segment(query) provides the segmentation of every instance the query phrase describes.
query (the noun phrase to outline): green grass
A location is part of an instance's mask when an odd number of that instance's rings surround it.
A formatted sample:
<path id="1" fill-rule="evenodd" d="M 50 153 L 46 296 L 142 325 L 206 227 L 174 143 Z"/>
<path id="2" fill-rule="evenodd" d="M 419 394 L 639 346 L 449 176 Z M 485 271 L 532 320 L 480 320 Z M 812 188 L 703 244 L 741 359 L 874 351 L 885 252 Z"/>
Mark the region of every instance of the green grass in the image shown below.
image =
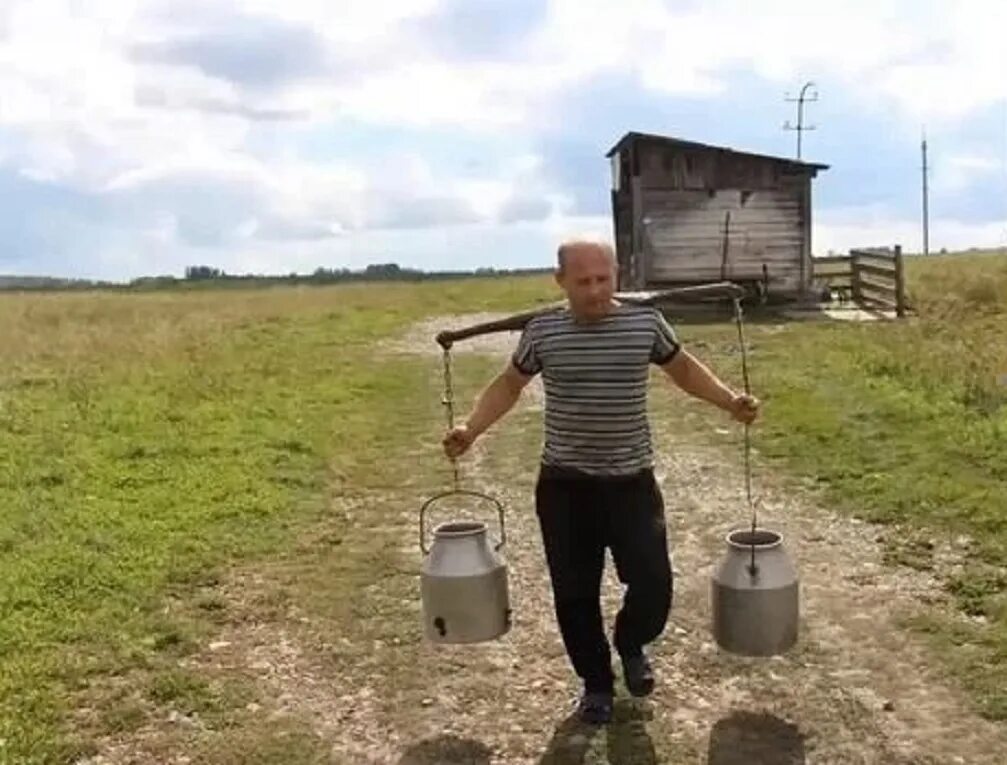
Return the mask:
<path id="1" fill-rule="evenodd" d="M 831 503 L 859 517 L 896 525 L 888 538 L 888 560 L 934 571 L 943 576 L 964 618 L 917 621 L 973 693 L 980 710 L 989 717 L 1007 720 L 1007 356 L 1007 254 L 907 259 L 908 290 L 919 316 L 906 321 L 863 324 L 798 322 L 780 326 L 771 320 L 755 320 L 748 329 L 753 390 L 765 401 L 765 416 L 753 434 L 762 455 L 820 486 Z M 735 330 L 727 325 L 681 326 L 685 340 L 700 343 L 700 352 L 733 381 L 741 380 Z M 933 555 L 941 542 L 967 536 L 961 570 L 941 571 Z"/>
<path id="2" fill-rule="evenodd" d="M 371 619 L 368 633 L 390 646 L 367 655 L 334 657 L 333 662 L 410 661 L 394 642 L 415 636 L 416 625 L 403 629 L 401 603 L 413 581 L 399 559 L 399 522 L 381 518 L 403 508 L 382 505 L 382 496 L 424 496 L 448 479 L 434 442 L 442 426 L 439 359 L 379 353 L 378 341 L 428 314 L 519 309 L 556 298 L 548 277 L 440 283 L 125 294 L 89 293 L 8 295 L 0 303 L 0 359 L 0 636 L 0 762 L 60 763 L 94 751 L 101 737 L 138 729 L 169 710 L 200 715 L 220 734 L 196 746 L 209 762 L 321 762 L 325 748 L 297 721 L 279 723 L 244 710 L 251 690 L 183 669 L 178 662 L 214 636 L 228 606 L 213 589 L 235 569 L 268 568 L 281 579 L 254 607 L 281 619 L 290 597 L 337 629 Z M 907 322 L 862 325 L 752 323 L 752 384 L 766 402 L 765 418 L 755 433 L 759 450 L 794 475 L 813 478 L 838 509 L 906 527 L 909 542 L 891 547 L 891 560 L 934 567 L 930 540 L 961 533 L 974 539 L 966 566 L 946 581 L 966 618 L 916 621 L 989 717 L 1007 718 L 1007 610 L 1003 572 L 1007 563 L 1007 406 L 999 375 L 1007 374 L 1004 257 L 909 260 L 910 298 L 920 316 Z M 733 326 L 682 324 L 682 337 L 734 381 L 740 379 Z M 493 369 L 483 358 L 458 359 L 458 381 L 471 394 Z M 354 496 L 367 506 L 351 518 L 342 507 Z M 368 589 L 377 570 L 387 577 L 379 594 Z"/>
<path id="3" fill-rule="evenodd" d="M 420 359 L 384 360 L 376 351 L 375 342 L 425 314 L 452 312 L 461 301 L 489 310 L 523 306 L 541 297 L 542 279 L 487 281 L 418 286 L 342 287 L 219 295 L 205 292 L 167 295 L 58 294 L 10 296 L 0 306 L 2 373 L 0 377 L 0 722 L 0 762 L 39 763 L 68 762 L 93 750 L 97 737 L 141 722 L 145 704 L 226 715 L 229 699 L 177 667 L 178 661 L 213 633 L 215 605 L 204 593 L 232 567 L 286 550 L 299 533 L 325 519 L 333 496 L 392 484 L 401 478 L 401 463 L 430 421 L 408 416 L 416 404 L 416 379 L 428 373 Z M 100 722 L 77 723 L 69 716 L 77 706 L 115 702 L 100 697 L 107 678 L 142 672 L 148 678 L 145 699 L 120 714 L 106 713 Z M 166 604 L 188 602 L 196 608 L 167 609 Z M 325 589 L 337 600 L 339 585 Z"/>

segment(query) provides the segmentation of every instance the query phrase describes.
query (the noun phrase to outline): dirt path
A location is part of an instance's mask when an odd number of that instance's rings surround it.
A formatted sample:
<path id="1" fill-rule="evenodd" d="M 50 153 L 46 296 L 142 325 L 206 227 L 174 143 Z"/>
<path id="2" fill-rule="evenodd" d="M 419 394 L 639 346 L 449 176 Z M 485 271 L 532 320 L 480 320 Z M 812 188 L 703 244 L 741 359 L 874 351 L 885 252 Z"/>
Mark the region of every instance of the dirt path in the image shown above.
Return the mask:
<path id="1" fill-rule="evenodd" d="M 537 525 L 530 504 L 532 480 L 513 424 L 480 443 L 465 467 L 467 478 L 508 507 L 508 559 L 514 626 L 504 639 L 477 646 L 413 646 L 407 667 L 389 660 L 400 654 L 396 637 L 318 634 L 308 614 L 292 614 L 278 621 L 234 620 L 223 629 L 214 649 L 192 658 L 189 664 L 253 676 L 270 700 L 269 715 L 293 715 L 308 722 L 334 763 L 378 765 L 515 765 L 705 763 L 711 765 L 1002 764 L 1007 747 L 1007 728 L 979 719 L 961 694 L 938 680 L 918 642 L 895 625 L 900 616 L 924 607 L 946 607 L 935 582 L 919 571 L 885 567 L 875 527 L 840 517 L 774 482 L 759 481 L 765 524 L 782 532 L 801 574 L 802 616 L 800 645 L 786 656 L 760 660 L 741 659 L 718 651 L 709 632 L 709 578 L 727 530 L 745 519 L 738 457 L 666 428 L 658 433 L 658 477 L 665 495 L 676 579 L 672 620 L 653 653 L 660 685 L 650 700 L 631 700 L 620 687 L 615 723 L 598 731 L 569 719 L 578 688 L 559 639 Z M 457 350 L 502 355 L 513 346 L 513 335 L 481 338 Z M 431 327 L 444 328 L 444 320 L 416 328 L 417 345 L 409 336 L 385 349 L 391 354 L 430 346 Z M 409 508 L 390 520 L 412 541 L 415 504 L 404 489 L 397 505 Z M 603 585 L 609 631 L 621 592 L 611 565 Z M 233 602 L 247 601 L 258 584 L 243 580 L 228 593 Z M 541 390 L 535 385 L 519 405 L 524 409 L 541 407 Z M 402 547 L 408 565 L 419 564 L 418 552 L 409 544 Z M 102 763 L 140 762 L 108 751 Z M 416 597 L 395 607 L 418 616 Z"/>
<path id="2" fill-rule="evenodd" d="M 402 752 L 398 763 L 707 762 L 716 765 L 751 763 L 1002 763 L 1007 749 L 1007 730 L 975 716 L 961 694 L 943 685 L 929 667 L 922 647 L 894 624 L 899 616 L 942 600 L 936 583 L 921 571 L 884 567 L 876 527 L 833 514 L 778 485 L 761 485 L 762 514 L 768 525 L 782 532 L 802 577 L 802 633 L 798 648 L 787 656 L 764 660 L 743 659 L 719 652 L 709 632 L 709 577 L 722 552 L 723 535 L 746 514 L 731 515 L 744 505 L 737 455 L 695 444 L 692 438 L 663 429 L 659 434 L 658 477 L 665 495 L 676 579 L 672 619 L 654 654 L 661 685 L 651 700 L 641 703 L 623 695 L 614 727 L 595 734 L 564 719 L 577 691 L 557 634 L 537 526 L 529 507 L 529 481 L 515 482 L 505 460 L 492 473 L 473 461 L 479 482 L 513 509 L 508 557 L 516 612 L 514 632 L 491 647 L 425 649 L 425 658 L 434 665 L 448 655 L 466 670 L 437 679 L 430 706 L 419 713 L 403 698 L 403 714 L 385 722 L 400 742 L 420 741 Z M 485 336 L 457 351 L 505 354 L 513 345 L 514 335 Z M 622 591 L 609 565 L 604 586 L 609 627 Z M 540 407 L 541 392 L 534 388 L 522 406 Z M 416 329 L 416 339 L 431 337 L 429 324 Z M 452 740 L 457 751 L 471 751 L 469 759 L 450 755 Z M 500 446 L 483 442 L 483 450 Z"/>

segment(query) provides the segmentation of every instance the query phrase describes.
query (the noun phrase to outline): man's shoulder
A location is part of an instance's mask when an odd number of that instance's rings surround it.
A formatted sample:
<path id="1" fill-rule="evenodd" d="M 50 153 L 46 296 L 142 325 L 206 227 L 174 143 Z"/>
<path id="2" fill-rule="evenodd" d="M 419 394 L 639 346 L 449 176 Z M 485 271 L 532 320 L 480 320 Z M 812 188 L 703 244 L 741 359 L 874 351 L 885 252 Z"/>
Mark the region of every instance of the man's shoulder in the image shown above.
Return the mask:
<path id="1" fill-rule="evenodd" d="M 559 306 L 544 311 L 532 317 L 525 325 L 525 330 L 534 333 L 568 322 L 570 317 L 570 313 L 568 308 L 564 306 Z"/>
<path id="2" fill-rule="evenodd" d="M 654 322 L 660 315 L 659 309 L 653 306 L 645 304 L 629 303 L 619 303 L 616 310 L 616 317 L 628 322 Z"/>

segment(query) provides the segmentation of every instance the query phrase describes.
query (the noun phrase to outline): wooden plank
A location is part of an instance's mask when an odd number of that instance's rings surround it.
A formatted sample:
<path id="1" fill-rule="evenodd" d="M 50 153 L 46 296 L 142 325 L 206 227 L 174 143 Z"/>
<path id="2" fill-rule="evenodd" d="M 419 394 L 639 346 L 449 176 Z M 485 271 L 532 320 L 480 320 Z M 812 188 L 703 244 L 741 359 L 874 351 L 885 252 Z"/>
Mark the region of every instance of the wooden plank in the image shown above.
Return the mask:
<path id="1" fill-rule="evenodd" d="M 660 237 L 678 240 L 692 238 L 716 238 L 717 231 L 723 235 L 723 215 L 718 227 L 713 218 L 701 221 L 693 220 L 681 220 L 675 221 L 656 219 L 645 215 L 646 220 L 645 227 L 650 238 Z M 765 239 L 773 241 L 785 240 L 798 243 L 802 241 L 799 230 L 794 226 L 788 224 L 774 225 L 760 225 L 740 226 L 732 225 L 729 233 L 733 241 L 743 241 L 747 239 Z"/>
<path id="2" fill-rule="evenodd" d="M 894 256 L 883 253 L 857 252 L 857 254 L 861 261 L 881 267 L 885 266 L 894 267 Z"/>
<path id="3" fill-rule="evenodd" d="M 711 263 L 698 267 L 686 269 L 655 269 L 652 273 L 652 281 L 673 280 L 682 281 L 692 279 L 697 281 L 720 280 L 721 272 L 720 265 Z M 761 263 L 758 267 L 732 268 L 727 268 L 727 278 L 762 278 Z M 770 266 L 770 276 L 799 278 L 799 271 L 796 263 L 790 268 L 782 268 L 774 269 Z"/>
<path id="4" fill-rule="evenodd" d="M 641 183 L 639 176 L 635 174 L 630 177 L 631 197 L 631 236 L 630 240 L 631 262 L 631 287 L 638 290 L 647 283 L 649 276 L 649 259 L 646 255 L 643 245 L 644 228 L 642 221 L 642 208 Z"/>
<path id="5" fill-rule="evenodd" d="M 799 213 L 801 226 L 802 238 L 800 258 L 801 272 L 801 290 L 806 291 L 810 288 L 813 269 L 811 262 L 812 253 L 811 248 L 812 230 L 811 183 L 809 178 L 803 185 L 800 195 L 801 208 Z"/>
<path id="6" fill-rule="evenodd" d="M 613 187 L 610 193 L 610 198 L 612 213 L 612 222 L 615 235 L 616 279 L 616 289 L 625 289 L 629 287 L 628 281 L 629 261 L 626 253 L 621 246 L 622 239 L 620 227 L 619 202 L 619 194 L 613 182 Z M 618 161 L 616 155 L 612 161 Z"/>
<path id="7" fill-rule="evenodd" d="M 878 296 L 861 294 L 861 297 L 859 301 L 862 304 L 876 304 L 897 312 L 897 305 L 895 302 Z"/>
<path id="8" fill-rule="evenodd" d="M 843 279 L 850 280 L 853 276 L 853 272 L 850 270 L 840 270 L 836 271 L 816 271 L 814 275 L 815 278 L 828 279 Z"/>
<path id="9" fill-rule="evenodd" d="M 850 256 L 845 255 L 843 256 L 821 256 L 812 258 L 812 262 L 815 266 L 820 265 L 841 264 L 848 265 L 851 259 Z"/>
<path id="10" fill-rule="evenodd" d="M 858 253 L 862 261 L 871 263 L 880 266 L 894 266 L 895 257 L 885 254 Z"/>
<path id="11" fill-rule="evenodd" d="M 894 285 L 889 285 L 881 284 L 870 279 L 866 279 L 861 276 L 859 280 L 863 289 L 870 290 L 876 293 L 885 295 L 893 300 L 895 299 L 895 290 Z"/>
<path id="12" fill-rule="evenodd" d="M 687 227 L 697 227 L 704 229 L 718 225 L 722 231 L 724 216 L 727 212 L 732 212 L 731 231 L 732 235 L 757 230 L 793 233 L 800 237 L 800 227 L 796 216 L 779 216 L 769 213 L 759 216 L 742 216 L 729 209 L 719 211 L 702 209 L 671 211 L 656 209 L 645 205 L 643 215 L 648 226 L 656 228 L 668 228 L 679 229 Z"/>
<path id="13" fill-rule="evenodd" d="M 849 259 L 824 260 L 814 259 L 811 262 L 815 269 L 827 270 L 832 269 L 851 269 L 852 265 Z"/>
<path id="14" fill-rule="evenodd" d="M 655 273 L 667 269 L 680 269 L 698 267 L 706 264 L 719 267 L 722 260 L 722 255 L 712 251 L 692 253 L 682 253 L 675 257 L 668 257 L 663 254 L 659 257 L 652 257 L 652 266 Z M 728 265 L 735 267 L 750 264 L 754 267 L 761 268 L 762 263 L 777 267 L 792 267 L 799 270 L 799 265 L 795 259 L 787 257 L 761 257 L 756 254 L 749 255 L 743 257 L 741 253 L 735 253 L 733 257 L 728 252 Z"/>
<path id="15" fill-rule="evenodd" d="M 822 276 L 843 276 L 849 279 L 853 279 L 853 269 L 843 269 L 837 268 L 835 269 L 815 269 L 815 273 L 811 276 L 817 277 Z"/>
<path id="16" fill-rule="evenodd" d="M 876 248 L 857 248 L 851 249 L 851 254 L 861 255 L 871 257 L 885 257 L 890 258 L 894 257 L 893 249 L 884 247 L 878 247 Z"/>
<path id="17" fill-rule="evenodd" d="M 872 285 L 877 289 L 885 290 L 890 292 L 894 295 L 896 286 L 893 278 L 884 279 L 877 276 L 866 272 L 861 264 L 858 276 L 859 279 L 866 284 Z"/>
<path id="18" fill-rule="evenodd" d="M 706 189 L 677 190 L 656 188 L 644 185 L 643 189 L 645 197 L 659 204 L 669 206 L 702 204 L 706 206 L 726 207 L 730 209 L 756 209 L 770 207 L 796 207 L 800 205 L 797 189 L 777 192 L 769 191 L 756 191 L 743 197 L 742 191 L 734 189 L 723 189 L 714 191 L 712 195 Z"/>
<path id="19" fill-rule="evenodd" d="M 895 280 L 896 272 L 894 268 L 884 268 L 873 265 L 873 264 L 861 262 L 860 267 L 861 271 L 872 276 Z"/>
<path id="20" fill-rule="evenodd" d="M 655 259 L 674 259 L 678 257 L 687 257 L 693 254 L 704 254 L 711 253 L 722 254 L 722 241 L 719 253 L 716 241 L 708 240 L 691 240 L 687 242 L 671 243 L 666 240 L 656 240 L 647 236 L 646 241 L 653 252 Z M 799 250 L 797 242 L 779 245 L 756 242 L 749 243 L 735 242 L 731 240 L 732 253 L 737 256 L 754 257 L 761 257 L 769 259 L 784 259 L 797 261 L 796 254 Z"/>
<path id="21" fill-rule="evenodd" d="M 894 297 L 896 290 L 896 286 L 894 282 L 890 283 L 879 280 L 872 276 L 869 277 L 861 271 L 858 278 L 864 285 L 883 292 L 889 293 Z"/>
<path id="22" fill-rule="evenodd" d="M 701 236 L 675 237 L 668 234 L 655 234 L 648 231 L 643 237 L 653 249 L 662 252 L 667 252 L 715 249 L 722 245 L 723 237 L 718 241 L 713 235 Z M 800 251 L 800 240 L 795 238 L 753 237 L 730 237 L 731 248 L 739 251 L 792 253 L 796 261 L 796 253 Z"/>
<path id="23" fill-rule="evenodd" d="M 693 255 L 702 255 L 715 254 L 719 258 L 722 254 L 723 237 L 718 242 L 714 237 L 699 238 L 677 241 L 668 237 L 656 237 L 647 233 L 644 238 L 655 260 L 673 259 Z M 799 251 L 799 243 L 795 241 L 791 242 L 779 242 L 761 239 L 751 240 L 731 238 L 729 256 L 744 257 L 761 257 L 769 259 L 784 259 L 797 261 L 796 255 Z"/>
<path id="24" fill-rule="evenodd" d="M 796 207 L 800 205 L 799 189 L 757 190 L 747 195 L 742 199 L 742 192 L 735 188 L 721 188 L 711 193 L 706 188 L 698 189 L 687 189 L 652 186 L 644 183 L 643 192 L 645 197 L 663 205 L 678 205 L 683 204 L 689 206 L 699 204 L 714 208 L 720 208 L 723 212 L 727 209 L 757 209 L 763 207 Z"/>
<path id="25" fill-rule="evenodd" d="M 648 219 L 644 227 L 647 237 L 653 240 L 673 241 L 683 241 L 693 239 L 723 239 L 723 215 L 718 225 L 713 219 L 701 221 L 688 220 L 672 221 Z M 736 242 L 740 244 L 746 241 L 756 241 L 763 240 L 773 243 L 785 242 L 800 245 L 801 240 L 800 233 L 794 226 L 757 226 L 737 227 L 733 225 L 729 232 L 732 243 Z"/>
<path id="26" fill-rule="evenodd" d="M 896 307 L 896 301 L 894 291 L 888 289 L 880 288 L 868 282 L 860 281 L 860 293 L 864 297 L 880 300 L 891 303 L 892 307 Z"/>
<path id="27" fill-rule="evenodd" d="M 860 258 L 855 251 L 851 251 L 850 255 L 851 275 L 851 291 L 854 302 L 859 303 L 862 301 L 860 264 Z"/>

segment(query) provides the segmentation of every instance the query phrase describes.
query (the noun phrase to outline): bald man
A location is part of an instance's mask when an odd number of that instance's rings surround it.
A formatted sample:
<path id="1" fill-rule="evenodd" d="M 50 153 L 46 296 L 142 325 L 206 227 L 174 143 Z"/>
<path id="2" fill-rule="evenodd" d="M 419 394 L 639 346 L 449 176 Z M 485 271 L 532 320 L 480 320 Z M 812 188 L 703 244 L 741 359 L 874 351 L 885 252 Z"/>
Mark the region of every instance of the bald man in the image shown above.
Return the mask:
<path id="1" fill-rule="evenodd" d="M 615 262 L 610 245 L 575 239 L 559 246 L 555 279 L 568 298 L 566 307 L 530 320 L 504 370 L 481 392 L 464 424 L 446 433 L 442 444 L 450 458 L 463 454 L 474 441 L 512 408 L 531 379 L 541 372 L 545 391 L 545 438 L 535 492 L 536 508 L 552 584 L 555 612 L 568 657 L 584 685 L 577 711 L 586 723 L 603 724 L 612 720 L 614 677 L 609 643 L 604 632 L 600 595 L 606 547 L 610 550 L 625 594 L 615 621 L 614 638 L 628 692 L 644 697 L 654 690 L 654 674 L 644 648 L 663 632 L 671 608 L 672 586 L 663 497 L 653 473 L 653 455 L 647 409 L 649 366 L 656 363 L 680 389 L 721 409 L 740 422 L 751 423 L 757 416 L 759 401 L 730 389 L 684 348 L 660 312 L 656 308 L 615 302 Z"/>

